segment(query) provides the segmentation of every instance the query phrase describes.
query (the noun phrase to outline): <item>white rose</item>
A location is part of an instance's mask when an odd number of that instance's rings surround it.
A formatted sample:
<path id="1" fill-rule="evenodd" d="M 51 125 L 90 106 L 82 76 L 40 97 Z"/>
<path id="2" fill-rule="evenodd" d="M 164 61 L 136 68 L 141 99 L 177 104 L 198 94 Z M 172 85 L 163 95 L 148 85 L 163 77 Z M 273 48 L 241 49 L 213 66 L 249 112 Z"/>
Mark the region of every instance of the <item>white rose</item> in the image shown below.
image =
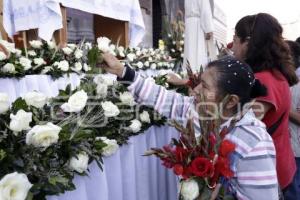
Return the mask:
<path id="1" fill-rule="evenodd" d="M 126 54 L 128 55 L 126 56 L 129 62 L 133 62 L 136 57 L 135 54 L 129 53 L 130 54 Z"/>
<path id="2" fill-rule="evenodd" d="M 151 122 L 149 114 L 147 111 L 143 111 L 140 115 L 140 120 L 143 122 L 150 123 Z"/>
<path id="3" fill-rule="evenodd" d="M 30 112 L 25 112 L 24 110 L 20 110 L 15 114 L 17 115 L 11 114 L 10 113 L 10 118 L 11 120 L 9 126 L 10 129 L 15 132 L 19 132 L 23 130 L 27 130 L 31 128 L 30 127 L 29 125 L 32 120 L 32 113 Z"/>
<path id="4" fill-rule="evenodd" d="M 69 69 L 69 65 L 68 61 L 64 60 L 65 61 L 60 61 L 57 66 L 58 68 L 59 69 L 63 71 L 68 71 Z"/>
<path id="5" fill-rule="evenodd" d="M 31 65 L 32 61 L 25 57 L 21 57 L 19 61 L 20 61 L 20 64 L 24 67 L 24 71 L 25 70 L 31 69 L 32 66 Z"/>
<path id="6" fill-rule="evenodd" d="M 111 140 L 105 137 L 100 137 L 100 139 L 108 146 L 105 146 L 102 150 L 102 155 L 107 157 L 112 155 L 119 149 L 119 145 L 118 145 L 116 140 Z"/>
<path id="7" fill-rule="evenodd" d="M 116 48 L 117 47 L 113 44 L 112 44 L 108 47 L 110 47 L 110 51 L 114 51 Z"/>
<path id="8" fill-rule="evenodd" d="M 7 59 L 7 57 L 5 53 L 1 51 L 0 52 L 0 61 L 2 61 L 6 59 Z"/>
<path id="9" fill-rule="evenodd" d="M 102 52 L 106 52 L 110 51 L 110 42 L 112 41 L 105 37 L 101 37 L 97 38 L 98 49 L 99 48 Z"/>
<path id="10" fill-rule="evenodd" d="M 40 65 L 46 64 L 46 63 L 43 58 L 34 58 L 34 64 L 38 65 L 36 66 L 42 66 Z"/>
<path id="11" fill-rule="evenodd" d="M 154 60 L 152 59 L 154 58 L 150 57 L 148 59 L 150 62 Z"/>
<path id="12" fill-rule="evenodd" d="M 106 101 L 106 102 L 101 103 L 101 105 L 104 111 L 104 115 L 107 117 L 114 117 L 120 114 L 120 112 L 117 106 L 111 102 L 110 101 Z"/>
<path id="13" fill-rule="evenodd" d="M 182 40 L 180 40 L 180 45 L 183 45 L 184 43 L 184 41 Z"/>
<path id="14" fill-rule="evenodd" d="M 139 69 L 143 68 L 143 64 L 140 60 L 137 64 L 137 66 Z"/>
<path id="15" fill-rule="evenodd" d="M 52 41 L 47 41 L 47 46 L 48 44 L 49 49 L 55 49 L 56 47 L 56 43 Z"/>
<path id="16" fill-rule="evenodd" d="M 180 183 L 181 190 L 181 194 L 184 200 L 192 200 L 196 199 L 199 195 L 199 188 L 198 184 L 195 180 L 191 179 L 187 179 L 189 180 L 185 180 Z"/>
<path id="17" fill-rule="evenodd" d="M 150 67 L 151 69 L 155 70 L 156 68 L 156 64 L 154 63 L 152 63 Z"/>
<path id="18" fill-rule="evenodd" d="M 69 55 L 74 51 L 70 48 L 68 47 L 66 47 L 62 49 L 64 53 L 64 54 Z"/>
<path id="19" fill-rule="evenodd" d="M 120 46 L 117 48 L 119 52 L 123 52 L 125 50 L 123 46 Z"/>
<path id="20" fill-rule="evenodd" d="M 92 43 L 88 42 L 85 43 L 85 48 L 88 50 L 92 49 Z"/>
<path id="21" fill-rule="evenodd" d="M 82 70 L 82 64 L 80 62 L 76 62 L 75 64 L 75 68 L 73 68 L 71 69 L 75 71 L 78 72 Z"/>
<path id="22" fill-rule="evenodd" d="M 61 127 L 57 126 L 52 123 L 49 122 L 45 125 L 37 125 L 32 128 L 26 135 L 26 144 L 28 145 L 32 145 L 35 147 L 39 147 L 46 148 L 53 144 L 57 143 L 59 138 L 59 132 L 61 131 Z"/>
<path id="23" fill-rule="evenodd" d="M 66 45 L 68 46 L 66 47 L 68 47 L 73 50 L 76 50 L 74 49 L 78 46 L 75 44 L 70 43 Z"/>
<path id="24" fill-rule="evenodd" d="M 97 93 L 100 97 L 105 98 L 107 95 L 108 86 L 105 84 L 99 83 L 101 84 L 97 84 L 96 91 Z"/>
<path id="25" fill-rule="evenodd" d="M 76 157 L 72 157 L 70 160 L 69 165 L 70 169 L 79 172 L 77 173 L 82 173 L 88 169 L 88 164 L 89 158 L 87 154 L 85 153 L 87 152 L 83 152 L 79 153 Z"/>
<path id="26" fill-rule="evenodd" d="M 49 71 L 53 69 L 51 66 L 48 66 L 44 67 L 44 68 L 41 73 L 41 74 L 45 74 L 49 72 Z"/>
<path id="27" fill-rule="evenodd" d="M 174 68 L 175 64 L 174 63 L 170 63 L 170 68 Z"/>
<path id="28" fill-rule="evenodd" d="M 184 58 L 184 54 L 181 54 L 181 57 Z"/>
<path id="29" fill-rule="evenodd" d="M 129 92 L 125 92 L 120 94 L 120 98 L 121 102 L 127 105 L 131 106 L 135 105 L 135 103 L 133 95 Z"/>
<path id="30" fill-rule="evenodd" d="M 91 70 L 91 66 L 90 68 L 89 65 L 88 66 L 85 62 L 83 66 L 84 71 L 86 71 L 87 72 Z"/>
<path id="31" fill-rule="evenodd" d="M 25 100 L 27 105 L 33 106 L 37 108 L 41 108 L 45 105 L 47 101 L 47 97 L 42 93 L 34 91 L 33 92 L 29 92 L 24 95 L 24 100 Z"/>
<path id="32" fill-rule="evenodd" d="M 140 131 L 142 126 L 142 124 L 139 120 L 135 119 L 133 120 L 131 120 L 131 125 L 129 127 L 132 131 L 132 132 L 136 133 Z"/>
<path id="33" fill-rule="evenodd" d="M 5 93 L 0 93 L 0 114 L 4 113 L 8 110 L 10 105 L 9 100 L 9 96 Z"/>
<path id="34" fill-rule="evenodd" d="M 174 72 L 170 72 L 167 70 L 160 70 L 158 74 L 160 76 L 164 76 L 170 73 L 174 74 L 172 73 Z"/>
<path id="35" fill-rule="evenodd" d="M 143 64 L 147 67 L 151 66 L 149 65 L 151 64 L 147 61 Z"/>
<path id="36" fill-rule="evenodd" d="M 119 54 L 119 56 L 123 58 L 124 56 L 125 58 L 125 55 L 123 51 L 120 51 Z"/>
<path id="37" fill-rule="evenodd" d="M 105 84 L 109 86 L 112 86 L 114 83 L 115 79 L 113 77 L 100 74 L 96 76 L 95 75 L 94 81 L 97 85 L 100 84 Z"/>
<path id="38" fill-rule="evenodd" d="M 29 52 L 28 50 L 28 55 L 33 57 L 37 55 L 35 51 L 31 50 Z"/>
<path id="39" fill-rule="evenodd" d="M 33 40 L 29 42 L 31 47 L 35 48 L 36 49 L 40 49 L 42 47 L 43 43 L 41 41 L 37 40 Z"/>
<path id="40" fill-rule="evenodd" d="M 15 49 L 15 53 L 17 57 L 20 57 L 22 53 L 22 51 L 18 49 Z"/>
<path id="41" fill-rule="evenodd" d="M 173 36 L 170 34 L 168 34 L 168 37 L 171 38 Z"/>
<path id="42" fill-rule="evenodd" d="M 75 57 L 76 59 L 80 59 L 83 55 L 83 51 L 79 49 L 78 48 L 75 52 Z"/>
<path id="43" fill-rule="evenodd" d="M 162 61 L 161 63 L 160 61 L 157 65 L 158 67 L 162 67 L 163 65 Z"/>
<path id="44" fill-rule="evenodd" d="M 87 94 L 84 90 L 80 90 L 75 93 L 69 98 L 67 103 L 64 103 L 61 107 L 64 112 L 80 112 L 86 105 L 88 98 Z"/>
<path id="45" fill-rule="evenodd" d="M 136 51 L 136 56 L 138 56 L 138 58 L 141 54 L 141 51 L 137 50 L 139 51 Z"/>
<path id="46" fill-rule="evenodd" d="M 2 69 L 3 72 L 8 73 L 14 73 L 15 71 L 15 66 L 13 64 L 9 63 L 8 63 L 4 65 Z"/>
<path id="47" fill-rule="evenodd" d="M 0 199 L 3 200 L 25 200 L 32 185 L 29 181 L 26 175 L 26 174 L 14 172 L 6 175 L 1 179 L 0 184 Z"/>

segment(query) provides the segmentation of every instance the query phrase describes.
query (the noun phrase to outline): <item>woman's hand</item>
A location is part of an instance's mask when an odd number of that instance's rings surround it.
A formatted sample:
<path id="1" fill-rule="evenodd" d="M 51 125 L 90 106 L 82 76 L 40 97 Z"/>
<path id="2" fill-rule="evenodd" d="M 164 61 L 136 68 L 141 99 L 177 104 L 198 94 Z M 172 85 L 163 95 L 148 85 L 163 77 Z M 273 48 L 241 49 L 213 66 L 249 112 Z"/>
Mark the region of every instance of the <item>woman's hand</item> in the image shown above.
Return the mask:
<path id="1" fill-rule="evenodd" d="M 103 56 L 103 63 L 100 64 L 100 68 L 101 67 L 106 71 L 112 74 L 114 74 L 118 76 L 118 77 L 122 77 L 123 72 L 124 68 L 123 64 L 119 61 L 116 57 L 109 53 L 104 53 Z"/>
<path id="2" fill-rule="evenodd" d="M 167 76 L 167 82 L 173 85 L 179 86 L 184 85 L 188 82 L 188 80 L 180 78 L 179 76 L 173 73 L 169 73 Z"/>

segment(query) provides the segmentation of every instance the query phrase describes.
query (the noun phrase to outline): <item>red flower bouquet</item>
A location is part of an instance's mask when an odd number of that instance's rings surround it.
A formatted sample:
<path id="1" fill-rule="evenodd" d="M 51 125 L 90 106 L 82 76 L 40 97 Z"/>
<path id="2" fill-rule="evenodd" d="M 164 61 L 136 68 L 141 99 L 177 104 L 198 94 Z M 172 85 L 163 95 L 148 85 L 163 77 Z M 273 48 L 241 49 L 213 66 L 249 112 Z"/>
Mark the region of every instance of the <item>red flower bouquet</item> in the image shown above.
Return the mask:
<path id="1" fill-rule="evenodd" d="M 221 193 L 219 191 L 221 186 L 219 182 L 221 178 L 228 179 L 232 177 L 233 173 L 230 168 L 230 155 L 235 149 L 235 145 L 228 140 L 224 139 L 229 129 L 225 128 L 220 132 L 215 130 L 220 129 L 220 126 L 215 126 L 213 121 L 202 123 L 202 132 L 201 137 L 196 139 L 194 132 L 192 121 L 189 121 L 186 129 L 175 122 L 175 127 L 181 132 L 180 139 L 172 139 L 172 143 L 161 148 L 153 148 L 144 155 L 156 155 L 162 160 L 162 164 L 166 167 L 172 169 L 175 174 L 181 178 L 180 185 L 180 191 L 179 200 L 192 200 L 196 199 L 207 200 L 213 199 L 217 197 L 221 198 Z"/>

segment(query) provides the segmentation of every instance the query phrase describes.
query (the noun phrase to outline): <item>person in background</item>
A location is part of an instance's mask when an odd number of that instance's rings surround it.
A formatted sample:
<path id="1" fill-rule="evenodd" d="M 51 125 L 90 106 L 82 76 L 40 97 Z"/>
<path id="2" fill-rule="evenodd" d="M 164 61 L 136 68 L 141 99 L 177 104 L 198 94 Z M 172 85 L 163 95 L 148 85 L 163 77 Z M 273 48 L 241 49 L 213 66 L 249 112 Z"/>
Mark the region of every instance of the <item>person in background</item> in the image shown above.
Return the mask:
<path id="1" fill-rule="evenodd" d="M 289 113 L 291 106 L 291 95 L 289 87 L 297 83 L 298 79 L 295 73 L 293 62 L 288 45 L 284 40 L 282 34 L 283 30 L 277 19 L 270 15 L 265 13 L 260 13 L 253 15 L 248 15 L 239 20 L 235 27 L 235 34 L 233 40 L 233 45 L 232 50 L 235 57 L 249 64 L 255 74 L 255 77 L 261 81 L 268 89 L 268 95 L 264 97 L 260 97 L 256 99 L 262 107 L 260 112 L 256 111 L 256 115 L 261 118 L 266 125 L 269 133 L 272 137 L 276 148 L 277 168 L 278 180 L 283 193 L 292 182 L 296 171 L 296 165 L 293 151 L 291 145 L 289 130 L 288 126 L 289 120 Z"/>
<path id="2" fill-rule="evenodd" d="M 299 49 L 300 45 L 300 38 L 297 38 L 296 42 L 288 40 L 286 41 L 290 48 L 291 52 L 292 53 L 295 66 L 296 70 L 296 74 L 298 77 L 299 79 L 300 75 L 300 47 Z M 299 41 L 298 43 L 297 41 L 298 39 Z"/>
<path id="3" fill-rule="evenodd" d="M 300 200 L 300 82 L 298 82 L 298 83 L 290 88 L 292 97 L 291 108 L 289 119 L 290 119 L 289 124 L 290 131 L 291 135 L 291 140 L 293 151 L 294 151 L 297 168 L 297 170 L 292 183 L 289 185 L 285 192 L 285 200 Z M 300 64 L 300 44 L 296 42 L 292 41 L 287 41 L 288 44 L 290 48 L 294 61 L 296 68 L 299 68 Z"/>

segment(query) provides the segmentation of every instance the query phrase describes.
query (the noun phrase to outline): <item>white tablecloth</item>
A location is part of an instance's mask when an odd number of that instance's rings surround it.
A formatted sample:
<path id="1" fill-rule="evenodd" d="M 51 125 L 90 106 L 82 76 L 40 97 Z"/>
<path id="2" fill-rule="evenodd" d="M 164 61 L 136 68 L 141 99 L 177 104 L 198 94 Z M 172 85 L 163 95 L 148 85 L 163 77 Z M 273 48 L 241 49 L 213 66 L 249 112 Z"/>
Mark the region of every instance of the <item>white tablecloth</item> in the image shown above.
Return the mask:
<path id="1" fill-rule="evenodd" d="M 3 0 L 3 24 L 5 29 L 9 36 L 16 34 L 16 32 L 26 30 L 33 29 L 37 28 L 39 33 L 39 37 L 46 40 L 50 40 L 52 37 L 54 31 L 62 28 L 62 18 L 59 3 L 57 0 Z"/>
<path id="2" fill-rule="evenodd" d="M 170 142 L 172 137 L 176 137 L 177 133 L 174 128 L 168 127 L 152 127 L 143 134 L 130 138 L 128 145 L 122 146 L 118 152 L 112 156 L 104 159 L 104 171 L 101 172 L 96 163 L 92 163 L 89 167 L 90 172 L 88 177 L 75 176 L 76 191 L 71 191 L 59 196 L 53 196 L 46 198 L 49 200 L 173 200 L 177 199 L 177 183 L 176 178 L 171 170 L 168 170 L 162 166 L 160 161 L 155 157 L 142 157 L 143 153 L 151 147 L 161 147 Z"/>
<path id="3" fill-rule="evenodd" d="M 161 147 L 170 142 L 172 137 L 178 137 L 177 131 L 174 128 L 165 126 L 166 127 L 152 127 L 143 134 L 130 138 L 127 145 L 122 146 L 118 152 L 110 157 L 104 158 L 104 171 L 102 172 L 94 162 L 89 167 L 90 172 L 88 177 L 76 176 L 74 181 L 77 189 L 75 191 L 71 191 L 59 196 L 50 196 L 47 200 L 173 200 L 177 198 L 177 181 L 171 170 L 168 170 L 162 166 L 160 161 L 155 157 L 143 157 L 144 152 L 152 147 Z M 53 81 L 48 75 L 29 75 L 19 80 L 15 79 L 0 79 L 0 92 L 5 92 L 9 94 L 11 102 L 23 95 L 27 92 L 36 90 L 44 93 L 51 97 L 56 96 L 59 89 L 64 89 L 70 83 L 74 89 L 80 82 L 79 76 L 75 74 Z"/>
<path id="4" fill-rule="evenodd" d="M 58 29 L 62 28 L 62 18 L 59 3 L 62 3 L 64 6 L 115 19 L 129 22 L 129 30 L 130 46 L 136 46 L 141 42 L 145 32 L 145 27 L 141 10 L 139 0 L 63 0 L 3 0 L 3 21 L 4 27 L 9 36 L 11 36 L 19 31 L 37 28 L 39 32 L 39 37 L 46 40 L 50 40 L 54 31 Z"/>

